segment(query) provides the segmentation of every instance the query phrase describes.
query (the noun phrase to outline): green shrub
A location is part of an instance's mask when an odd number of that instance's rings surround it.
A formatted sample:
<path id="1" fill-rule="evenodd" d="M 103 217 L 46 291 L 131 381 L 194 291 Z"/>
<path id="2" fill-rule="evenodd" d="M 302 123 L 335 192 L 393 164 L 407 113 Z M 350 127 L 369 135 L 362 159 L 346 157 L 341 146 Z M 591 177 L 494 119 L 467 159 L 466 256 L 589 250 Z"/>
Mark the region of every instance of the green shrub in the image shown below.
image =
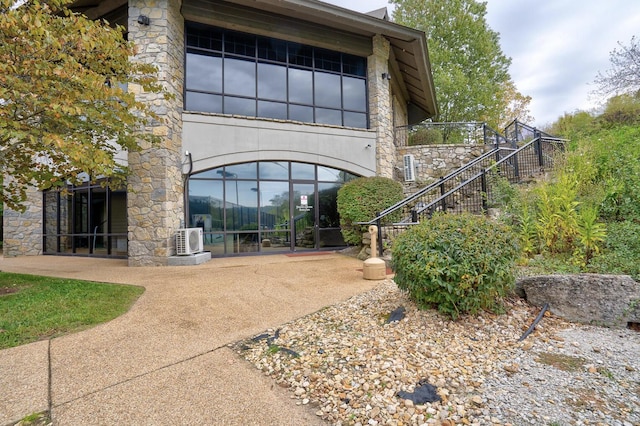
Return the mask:
<path id="1" fill-rule="evenodd" d="M 517 188 L 509 182 L 507 178 L 500 175 L 494 170 L 487 174 L 488 182 L 488 187 L 490 188 L 487 201 L 488 207 L 493 208 L 499 208 L 507 210 L 519 199 L 519 193 Z"/>
<path id="2" fill-rule="evenodd" d="M 640 222 L 630 221 L 622 222 L 611 222 L 607 224 L 607 232 L 601 252 L 592 259 L 589 265 L 589 271 L 594 272 L 608 274 L 627 274 L 640 282 Z"/>
<path id="3" fill-rule="evenodd" d="M 431 219 L 409 229 L 397 237 L 392 248 L 392 265 L 395 271 L 395 281 L 400 289 L 406 291 L 419 307 L 424 309 L 434 307 L 455 319 L 463 313 L 476 314 L 482 310 L 495 311 L 501 307 L 501 299 L 513 288 L 515 263 L 520 254 L 518 239 L 508 226 L 492 221 L 486 217 L 467 214 L 437 214 Z"/>
<path id="4" fill-rule="evenodd" d="M 443 144 L 443 134 L 439 129 L 426 127 L 428 128 L 421 128 L 413 130 L 409 133 L 408 146 L 424 145 Z"/>
<path id="5" fill-rule="evenodd" d="M 362 239 L 362 233 L 367 231 L 368 226 L 353 225 L 358 222 L 365 222 L 375 218 L 376 214 L 404 199 L 402 184 L 391 179 L 380 177 L 369 177 L 352 180 L 339 189 L 337 197 L 337 206 L 340 217 L 341 231 L 346 244 L 360 246 Z M 400 220 L 401 211 L 389 218 L 390 222 Z"/>

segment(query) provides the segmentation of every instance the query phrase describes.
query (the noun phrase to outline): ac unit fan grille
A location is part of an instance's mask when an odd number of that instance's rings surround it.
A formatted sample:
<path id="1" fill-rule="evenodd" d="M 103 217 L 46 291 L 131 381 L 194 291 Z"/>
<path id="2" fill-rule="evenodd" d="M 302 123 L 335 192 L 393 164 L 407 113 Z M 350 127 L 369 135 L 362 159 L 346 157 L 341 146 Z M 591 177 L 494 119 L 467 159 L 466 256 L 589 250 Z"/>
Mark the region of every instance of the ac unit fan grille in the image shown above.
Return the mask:
<path id="1" fill-rule="evenodd" d="M 178 255 L 189 255 L 198 253 L 203 251 L 203 233 L 201 228 L 188 228 L 184 229 L 179 229 L 176 235 L 176 250 Z"/>

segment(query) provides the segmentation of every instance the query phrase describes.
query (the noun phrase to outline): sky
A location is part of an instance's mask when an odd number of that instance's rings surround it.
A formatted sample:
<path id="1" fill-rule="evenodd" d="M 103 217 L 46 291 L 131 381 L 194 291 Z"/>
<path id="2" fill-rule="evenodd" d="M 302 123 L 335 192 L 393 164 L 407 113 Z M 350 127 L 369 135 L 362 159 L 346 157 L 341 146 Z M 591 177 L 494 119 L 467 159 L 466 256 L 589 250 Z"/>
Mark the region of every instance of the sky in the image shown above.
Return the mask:
<path id="1" fill-rule="evenodd" d="M 492 30 L 499 33 L 502 52 L 511 59 L 510 74 L 517 88 L 522 94 L 531 96 L 530 110 L 535 122 L 529 124 L 543 128 L 565 114 L 581 110 L 590 111 L 602 104 L 602 100 L 592 94 L 596 87 L 593 83 L 598 73 L 607 71 L 610 67 L 610 52 L 619 47 L 618 42 L 628 45 L 633 35 L 640 37 L 640 0 L 487 0 L 487 23 Z M 366 12 L 385 7 L 392 13 L 393 8 L 384 0 L 322 0 L 336 5 L 360 12 Z"/>

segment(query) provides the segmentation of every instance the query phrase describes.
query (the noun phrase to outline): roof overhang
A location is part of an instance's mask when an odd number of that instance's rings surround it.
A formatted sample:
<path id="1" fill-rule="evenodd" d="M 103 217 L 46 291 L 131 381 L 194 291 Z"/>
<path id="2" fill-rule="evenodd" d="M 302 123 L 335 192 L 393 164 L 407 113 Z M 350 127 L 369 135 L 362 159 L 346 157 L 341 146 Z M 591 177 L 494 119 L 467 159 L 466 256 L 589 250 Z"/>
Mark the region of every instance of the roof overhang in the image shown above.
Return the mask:
<path id="1" fill-rule="evenodd" d="M 414 124 L 437 115 L 437 105 L 426 38 L 424 32 L 407 27 L 367 14 L 357 12 L 315 0 L 230 0 L 226 2 L 258 9 L 339 30 L 370 38 L 379 33 L 390 41 L 391 55 L 390 61 L 392 73 L 401 77 L 400 86 L 408 102 L 409 123 Z"/>
<path id="2" fill-rule="evenodd" d="M 414 124 L 437 115 L 437 105 L 426 38 L 424 32 L 403 26 L 368 14 L 364 14 L 316 0 L 228 0 L 215 2 L 242 6 L 316 25 L 364 37 L 371 38 L 378 34 L 384 36 L 390 43 L 391 50 L 390 59 L 391 72 L 408 102 L 407 108 L 409 117 L 409 124 Z M 91 18 L 96 18 L 104 15 L 127 3 L 127 0 L 78 0 L 72 5 Z M 186 6 L 210 3 L 206 0 L 183 0 L 183 10 Z M 397 81 L 399 76 L 402 81 Z"/>

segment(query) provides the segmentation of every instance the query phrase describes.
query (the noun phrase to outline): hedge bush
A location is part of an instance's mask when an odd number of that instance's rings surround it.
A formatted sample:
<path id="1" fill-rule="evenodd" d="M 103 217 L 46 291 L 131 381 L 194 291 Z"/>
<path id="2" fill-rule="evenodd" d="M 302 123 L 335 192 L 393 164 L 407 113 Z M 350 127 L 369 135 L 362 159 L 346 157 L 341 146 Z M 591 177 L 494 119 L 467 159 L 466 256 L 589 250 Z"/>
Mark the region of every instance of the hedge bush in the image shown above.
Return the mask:
<path id="1" fill-rule="evenodd" d="M 340 224 L 344 240 L 347 244 L 359 246 L 362 240 L 362 233 L 367 231 L 367 226 L 354 225 L 354 223 L 368 221 L 374 218 L 376 214 L 404 199 L 402 184 L 391 179 L 380 177 L 364 177 L 350 181 L 340 188 L 337 197 L 337 206 L 340 217 Z M 400 212 L 389 218 L 390 221 L 398 221 L 400 217 Z"/>
<path id="2" fill-rule="evenodd" d="M 406 291 L 422 310 L 436 307 L 441 312 L 455 319 L 462 314 L 476 314 L 482 310 L 496 311 L 502 307 L 502 298 L 513 288 L 515 280 L 514 273 L 516 261 L 520 254 L 517 237 L 508 226 L 492 221 L 486 217 L 467 214 L 437 214 L 431 219 L 414 226 L 398 236 L 392 247 L 392 265 L 395 271 L 395 282 L 401 290 Z"/>

